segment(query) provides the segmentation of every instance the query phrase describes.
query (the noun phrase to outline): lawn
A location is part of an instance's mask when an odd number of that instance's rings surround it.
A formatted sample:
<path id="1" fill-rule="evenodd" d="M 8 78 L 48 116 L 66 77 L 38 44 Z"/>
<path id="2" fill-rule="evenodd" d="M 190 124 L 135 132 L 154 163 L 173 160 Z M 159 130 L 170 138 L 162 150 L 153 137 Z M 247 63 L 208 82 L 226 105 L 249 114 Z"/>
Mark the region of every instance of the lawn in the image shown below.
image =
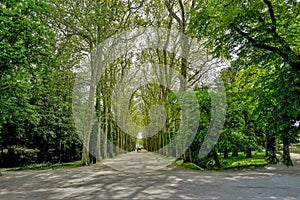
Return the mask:
<path id="1" fill-rule="evenodd" d="M 265 152 L 259 152 L 253 151 L 255 152 L 252 152 L 253 157 L 251 158 L 245 158 L 245 154 L 241 152 L 240 152 L 238 157 L 235 157 L 229 156 L 229 158 L 224 158 L 223 155 L 219 155 L 219 159 L 221 166 L 220 168 L 215 167 L 207 168 L 209 170 L 220 170 L 225 169 L 242 168 L 257 167 L 264 166 L 268 164 L 268 162 L 265 156 Z M 193 163 L 187 162 L 189 163 L 183 163 L 183 159 L 178 159 L 177 161 L 176 159 L 176 164 L 184 167 L 187 168 L 199 170 L 205 170 Z"/>
<path id="2" fill-rule="evenodd" d="M 8 170 L 14 171 L 19 170 L 43 170 L 50 169 L 65 168 L 76 167 L 81 166 L 81 161 L 79 160 L 80 161 L 76 161 L 65 163 L 60 163 L 52 164 L 48 163 L 36 164 L 26 166 L 18 167 L 9 168 Z"/>
<path id="3" fill-rule="evenodd" d="M 258 152 L 254 151 L 253 153 L 252 151 L 252 158 L 245 158 L 245 154 L 241 152 L 240 152 L 238 157 L 235 157 L 229 156 L 229 158 L 225 158 L 222 156 L 220 156 L 221 169 L 236 168 L 245 168 L 253 166 L 264 166 L 268 164 L 268 161 L 265 156 L 265 152 Z"/>
<path id="4" fill-rule="evenodd" d="M 252 153 L 253 157 L 251 158 L 245 158 L 245 154 L 241 152 L 240 152 L 238 157 L 233 157 L 229 156 L 229 158 L 224 159 L 223 155 L 219 155 L 219 159 L 221 164 L 220 168 L 213 167 L 208 169 L 217 170 L 227 169 L 238 168 L 242 168 L 255 167 L 264 166 L 268 164 L 268 162 L 266 158 L 265 157 L 265 153 L 263 152 L 257 152 L 255 151 Z M 20 167 L 9 168 L 8 170 L 41 170 L 50 169 L 65 168 L 76 167 L 81 166 L 81 162 L 81 160 L 77 161 L 65 163 L 49 164 L 51 163 L 36 164 Z M 162 157 L 169 160 L 174 160 L 178 166 L 182 166 L 186 168 L 198 170 L 205 170 L 193 163 L 183 163 L 183 159 L 177 159 L 176 162 L 174 157 L 168 157 L 160 155 Z"/>

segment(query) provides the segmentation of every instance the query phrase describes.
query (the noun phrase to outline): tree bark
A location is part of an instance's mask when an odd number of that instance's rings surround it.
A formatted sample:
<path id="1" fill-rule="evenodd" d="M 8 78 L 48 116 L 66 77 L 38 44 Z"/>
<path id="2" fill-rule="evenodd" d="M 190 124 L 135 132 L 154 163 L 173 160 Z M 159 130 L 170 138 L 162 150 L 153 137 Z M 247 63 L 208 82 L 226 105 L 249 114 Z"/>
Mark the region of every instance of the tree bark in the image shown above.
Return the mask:
<path id="1" fill-rule="evenodd" d="M 89 154 L 90 138 L 91 134 L 93 119 L 94 103 L 94 99 L 96 87 L 97 73 L 97 69 L 94 65 L 93 60 L 93 54 L 91 54 L 91 75 L 90 88 L 88 100 L 87 105 L 85 112 L 85 120 L 84 127 L 83 140 L 82 159 L 82 165 L 89 165 L 90 161 Z"/>
<path id="2" fill-rule="evenodd" d="M 101 144 L 100 146 L 101 142 L 101 123 L 99 121 L 101 120 L 98 120 L 98 129 L 97 138 L 97 142 L 96 149 L 97 147 L 96 152 L 96 159 L 99 163 L 100 162 L 102 158 L 101 155 Z"/>
<path id="3" fill-rule="evenodd" d="M 288 134 L 284 134 L 284 132 L 282 137 L 283 145 L 283 161 L 285 164 L 285 165 L 289 166 L 293 166 L 293 163 L 290 156 L 290 152 L 289 147 L 290 145 L 289 138 Z"/>
<path id="4" fill-rule="evenodd" d="M 218 154 L 215 148 L 213 150 L 213 157 L 215 162 L 215 166 L 219 168 L 221 166 L 220 163 L 218 156 Z"/>
<path id="5" fill-rule="evenodd" d="M 276 164 L 278 161 L 276 155 L 276 138 L 271 134 L 273 133 L 268 133 L 267 136 L 267 141 L 266 156 L 269 161 L 270 164 Z"/>
<path id="6" fill-rule="evenodd" d="M 224 158 L 229 158 L 228 151 L 228 149 L 226 145 L 225 144 L 224 151 Z"/>
<path id="7" fill-rule="evenodd" d="M 251 149 L 248 149 L 246 152 L 246 158 L 252 158 L 252 153 Z"/>
<path id="8" fill-rule="evenodd" d="M 232 157 L 238 157 L 238 151 L 237 150 L 233 150 L 232 155 Z"/>

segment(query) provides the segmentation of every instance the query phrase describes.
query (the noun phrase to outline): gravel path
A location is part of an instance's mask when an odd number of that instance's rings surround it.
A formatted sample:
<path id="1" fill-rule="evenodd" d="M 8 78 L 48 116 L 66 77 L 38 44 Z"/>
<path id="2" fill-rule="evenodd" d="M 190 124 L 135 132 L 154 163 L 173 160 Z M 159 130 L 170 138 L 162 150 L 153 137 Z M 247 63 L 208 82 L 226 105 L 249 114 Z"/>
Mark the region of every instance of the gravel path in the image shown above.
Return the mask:
<path id="1" fill-rule="evenodd" d="M 102 163 L 91 166 L 68 169 L 24 171 L 3 171 L 0 177 L 0 199 L 3 200 L 9 199 L 13 200 L 18 199 L 81 199 L 172 199 L 256 199 L 300 199 L 300 165 L 299 160 L 295 160 L 296 166 L 288 168 L 282 165 L 272 165 L 262 168 L 242 170 L 206 171 L 198 171 L 186 169 L 172 165 L 170 161 L 151 153 L 143 153 L 130 153 L 111 159 L 103 161 Z"/>

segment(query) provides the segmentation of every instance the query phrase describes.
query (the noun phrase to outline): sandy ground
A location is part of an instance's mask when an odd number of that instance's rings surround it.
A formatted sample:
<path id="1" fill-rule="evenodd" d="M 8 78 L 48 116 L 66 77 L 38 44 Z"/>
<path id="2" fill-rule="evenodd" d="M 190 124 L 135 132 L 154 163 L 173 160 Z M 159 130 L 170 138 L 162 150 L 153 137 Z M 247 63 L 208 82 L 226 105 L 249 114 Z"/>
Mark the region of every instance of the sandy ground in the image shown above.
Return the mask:
<path id="1" fill-rule="evenodd" d="M 300 199 L 300 155 L 292 155 L 296 166 L 288 168 L 283 165 L 271 165 L 262 168 L 216 171 L 198 171 L 186 169 L 176 166 L 169 161 L 152 153 L 142 153 L 130 153 L 111 159 L 103 161 L 102 163 L 91 166 L 68 169 L 24 171 L 2 171 L 2 176 L 0 176 L 0 200 L 12 199 L 10 200 L 20 199 L 97 199 L 223 199 L 291 199 Z"/>

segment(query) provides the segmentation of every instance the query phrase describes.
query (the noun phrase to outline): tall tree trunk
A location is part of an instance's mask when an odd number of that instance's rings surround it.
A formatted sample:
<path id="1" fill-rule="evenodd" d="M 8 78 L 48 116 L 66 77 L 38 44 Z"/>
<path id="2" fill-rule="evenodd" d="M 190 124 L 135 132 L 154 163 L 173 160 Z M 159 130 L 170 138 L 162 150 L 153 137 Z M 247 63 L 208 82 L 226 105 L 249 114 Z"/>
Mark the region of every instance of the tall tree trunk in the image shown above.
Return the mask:
<path id="1" fill-rule="evenodd" d="M 232 157 L 238 157 L 238 150 L 234 149 L 232 152 Z"/>
<path id="2" fill-rule="evenodd" d="M 288 166 L 293 166 L 293 163 L 290 156 L 290 152 L 289 148 L 290 144 L 289 139 L 289 135 L 288 133 L 284 133 L 282 134 L 283 148 L 283 157 L 284 163 Z"/>
<path id="3" fill-rule="evenodd" d="M 276 164 L 278 161 L 276 155 L 276 139 L 272 133 L 267 133 L 267 141 L 266 156 L 269 161 L 270 164 Z"/>
<path id="4" fill-rule="evenodd" d="M 229 158 L 228 151 L 228 149 L 226 145 L 225 144 L 224 151 L 224 158 Z"/>
<path id="5" fill-rule="evenodd" d="M 98 130 L 97 135 L 97 139 L 96 143 L 97 141 L 96 149 L 97 147 L 96 152 L 96 156 L 97 154 L 96 158 L 98 162 L 100 162 L 102 158 L 101 155 L 101 144 L 100 146 L 101 142 L 101 121 L 99 118 L 98 123 Z"/>
<path id="6" fill-rule="evenodd" d="M 246 152 L 246 158 L 252 158 L 252 153 L 251 149 L 247 149 Z"/>
<path id="7" fill-rule="evenodd" d="M 107 108 L 105 103 L 104 106 L 104 131 L 103 146 L 103 157 L 105 160 L 108 156 L 107 148 L 108 132 L 108 121 Z"/>
<path id="8" fill-rule="evenodd" d="M 116 126 L 116 153 L 117 155 L 120 154 L 120 149 L 119 151 L 120 147 L 120 137 L 119 130 Z"/>
<path id="9" fill-rule="evenodd" d="M 215 166 L 219 168 L 220 166 L 220 162 L 218 156 L 218 154 L 215 148 L 212 150 L 213 157 L 215 162 Z"/>
<path id="10" fill-rule="evenodd" d="M 183 161 L 184 162 L 192 162 L 191 153 L 191 151 L 189 147 L 185 152 L 184 154 Z"/>
<path id="11" fill-rule="evenodd" d="M 114 148 L 113 146 L 114 142 L 113 138 L 114 140 L 114 133 L 112 129 L 113 125 L 112 127 L 113 123 L 112 125 L 112 120 L 110 117 L 109 122 L 109 132 L 110 138 L 109 147 L 110 157 L 114 157 Z"/>
<path id="12" fill-rule="evenodd" d="M 120 148 L 123 154 L 124 150 L 124 134 L 122 130 L 120 130 Z"/>
<path id="13" fill-rule="evenodd" d="M 97 73 L 97 68 L 98 67 L 94 66 L 93 59 L 93 54 L 91 54 L 91 75 L 90 88 L 87 105 L 85 112 L 85 118 L 84 127 L 83 140 L 82 159 L 82 165 L 89 165 L 90 161 L 89 154 L 90 138 L 91 134 L 93 119 L 94 103 L 96 87 Z"/>

